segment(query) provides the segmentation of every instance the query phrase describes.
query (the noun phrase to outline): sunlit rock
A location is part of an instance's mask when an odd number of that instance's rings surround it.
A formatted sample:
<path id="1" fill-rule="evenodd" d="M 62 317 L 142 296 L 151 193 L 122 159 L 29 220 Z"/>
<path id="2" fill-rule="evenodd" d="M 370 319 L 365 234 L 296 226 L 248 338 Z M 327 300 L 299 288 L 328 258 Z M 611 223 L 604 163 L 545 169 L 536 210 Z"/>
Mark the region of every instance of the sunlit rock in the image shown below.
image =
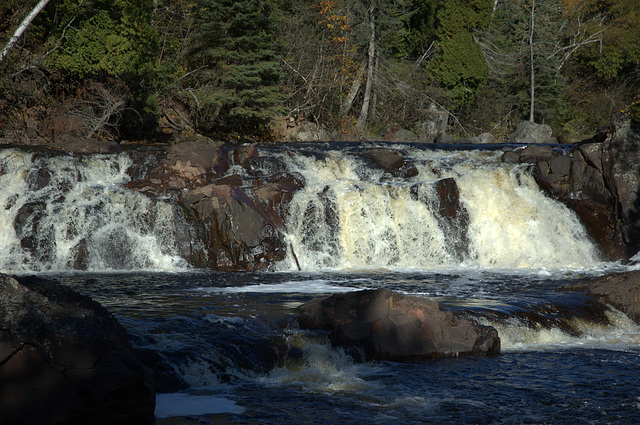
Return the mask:
<path id="1" fill-rule="evenodd" d="M 426 298 L 408 296 L 385 289 L 336 294 L 325 298 L 314 299 L 300 306 L 298 321 L 300 328 L 314 330 L 327 330 L 334 345 L 362 347 L 368 359 L 399 361 L 412 361 L 430 358 L 464 355 L 483 355 L 498 354 L 500 350 L 500 341 L 496 329 L 479 325 L 472 320 L 458 317 L 450 312 L 440 310 L 438 304 Z"/>
<path id="2" fill-rule="evenodd" d="M 511 136 L 509 140 L 510 143 L 527 144 L 557 143 L 557 140 L 552 135 L 552 130 L 550 126 L 545 124 L 539 124 L 529 121 L 524 121 L 519 124 L 517 128 Z"/>

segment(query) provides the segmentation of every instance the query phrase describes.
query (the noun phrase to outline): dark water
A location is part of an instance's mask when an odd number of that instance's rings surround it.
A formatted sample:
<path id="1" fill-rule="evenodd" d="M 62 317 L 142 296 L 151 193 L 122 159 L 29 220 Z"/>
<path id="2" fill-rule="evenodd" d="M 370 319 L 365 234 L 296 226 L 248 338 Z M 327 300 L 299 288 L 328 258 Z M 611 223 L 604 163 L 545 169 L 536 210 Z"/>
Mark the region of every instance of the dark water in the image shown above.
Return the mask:
<path id="1" fill-rule="evenodd" d="M 585 277 L 579 273 L 502 273 L 460 270 L 446 273 L 400 272 L 332 273 L 299 274 L 291 273 L 218 273 L 214 272 L 65 274 L 53 276 L 95 299 L 115 314 L 147 358 L 153 357 L 158 374 L 157 424 L 323 424 L 327 423 L 542 424 L 636 424 L 640 419 L 640 329 L 618 313 L 592 310 L 582 295 L 555 291 L 564 283 Z M 333 349 L 322 337 L 299 331 L 293 321 L 295 306 L 315 296 L 343 291 L 381 287 L 431 297 L 441 303 L 441 307 L 466 311 L 497 327 L 503 339 L 503 353 L 497 356 L 438 359 L 419 363 L 359 362 L 342 349 Z"/>

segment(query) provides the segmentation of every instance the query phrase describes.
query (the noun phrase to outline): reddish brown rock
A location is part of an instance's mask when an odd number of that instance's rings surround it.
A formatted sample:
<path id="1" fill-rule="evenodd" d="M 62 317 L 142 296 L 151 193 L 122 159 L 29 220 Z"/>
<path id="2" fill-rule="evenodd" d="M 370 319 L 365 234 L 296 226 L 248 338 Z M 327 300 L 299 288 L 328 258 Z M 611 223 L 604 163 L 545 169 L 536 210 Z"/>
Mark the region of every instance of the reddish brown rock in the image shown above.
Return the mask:
<path id="1" fill-rule="evenodd" d="M 412 361 L 430 358 L 464 355 L 497 354 L 500 350 L 500 340 L 495 329 L 479 325 L 472 320 L 454 316 L 451 312 L 440 310 L 437 303 L 425 298 L 404 295 L 385 289 L 336 294 L 325 298 L 314 299 L 300 306 L 298 321 L 300 328 L 314 330 L 328 330 L 333 344 L 339 346 L 355 346 L 363 348 L 367 359 L 399 361 Z"/>
<path id="2" fill-rule="evenodd" d="M 563 290 L 578 291 L 588 293 L 601 303 L 615 307 L 626 314 L 637 323 L 640 323 L 640 271 L 629 271 L 631 272 L 618 273 L 604 276 L 583 282 L 563 286 Z"/>
<path id="3" fill-rule="evenodd" d="M 283 225 L 279 204 L 269 203 L 275 198 L 281 198 L 285 195 L 268 194 L 274 198 L 263 202 L 238 187 L 222 184 L 211 184 L 181 193 L 180 201 L 187 210 L 194 224 L 200 228 L 200 237 L 206 247 L 206 266 L 222 270 L 262 270 L 283 259 L 286 254 L 286 247 L 280 233 Z"/>
<path id="4" fill-rule="evenodd" d="M 627 114 L 614 114 L 610 128 L 601 130 L 592 138 L 580 144 L 569 152 L 555 150 L 548 146 L 539 146 L 533 145 L 516 152 L 508 152 L 503 155 L 503 162 L 516 162 L 534 164 L 534 176 L 540 188 L 550 196 L 562 202 L 576 212 L 590 237 L 599 248 L 604 259 L 612 261 L 626 260 L 640 251 L 640 154 L 637 147 L 640 142 L 640 129 Z"/>
<path id="5" fill-rule="evenodd" d="M 364 156 L 373 162 L 373 164 L 394 176 L 408 178 L 416 176 L 418 172 L 417 168 L 407 161 L 396 151 L 392 149 L 378 148 L 373 148 L 365 151 Z"/>

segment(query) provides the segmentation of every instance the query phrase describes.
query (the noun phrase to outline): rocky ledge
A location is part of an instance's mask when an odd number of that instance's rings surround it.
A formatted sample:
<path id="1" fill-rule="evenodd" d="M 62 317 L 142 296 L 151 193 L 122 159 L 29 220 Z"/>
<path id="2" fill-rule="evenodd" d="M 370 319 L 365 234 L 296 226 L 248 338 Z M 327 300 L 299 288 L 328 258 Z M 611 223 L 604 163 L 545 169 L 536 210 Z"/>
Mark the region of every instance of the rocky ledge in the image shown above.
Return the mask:
<path id="1" fill-rule="evenodd" d="M 155 391 L 150 371 L 138 361 L 124 329 L 113 316 L 97 303 L 55 282 L 32 277 L 12 277 L 0 274 L 0 420 L 1 424 L 22 425 L 76 424 L 81 425 L 133 424 L 141 425 L 154 423 Z"/>
<path id="2" fill-rule="evenodd" d="M 385 289 L 336 294 L 325 298 L 314 299 L 299 307 L 298 323 L 302 329 L 327 331 L 334 346 L 355 346 L 363 349 L 367 360 L 414 361 L 432 358 L 465 355 L 483 355 L 500 354 L 500 340 L 494 328 L 480 325 L 471 319 L 460 318 L 449 311 L 441 311 L 437 303 L 426 298 L 405 295 Z"/>
<path id="3" fill-rule="evenodd" d="M 568 291 L 575 291 L 587 293 L 599 302 L 613 307 L 623 312 L 637 323 L 640 323 L 640 271 L 636 270 L 622 273 L 618 273 L 607 275 L 579 283 L 565 285 L 562 289 Z"/>

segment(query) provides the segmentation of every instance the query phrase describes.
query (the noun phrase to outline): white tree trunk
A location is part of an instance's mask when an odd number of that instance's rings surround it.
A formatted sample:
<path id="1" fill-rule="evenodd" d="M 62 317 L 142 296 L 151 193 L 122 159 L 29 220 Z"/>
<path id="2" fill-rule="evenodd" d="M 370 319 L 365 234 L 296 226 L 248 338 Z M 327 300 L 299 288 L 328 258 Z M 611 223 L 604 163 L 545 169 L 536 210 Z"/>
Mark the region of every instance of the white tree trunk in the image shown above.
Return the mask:
<path id="1" fill-rule="evenodd" d="M 369 41 L 367 78 L 363 102 L 361 112 L 356 125 L 356 128 L 360 130 L 363 129 L 368 117 L 374 75 L 375 61 L 375 26 L 374 13 L 375 1 L 371 0 L 369 10 L 369 24 L 371 32 Z"/>
<path id="2" fill-rule="evenodd" d="M 30 24 L 35 18 L 44 8 L 50 0 L 41 0 L 34 8 L 25 18 L 18 27 L 13 35 L 9 40 L 5 47 L 0 53 L 0 63 L 6 57 L 9 51 L 22 35 Z"/>
<path id="3" fill-rule="evenodd" d="M 341 109 L 341 114 L 346 115 L 351 108 L 360 88 L 365 73 L 366 67 L 366 62 L 363 61 L 352 84 L 350 91 L 346 99 L 342 102 Z"/>
<path id="4" fill-rule="evenodd" d="M 529 37 L 530 55 L 530 108 L 529 121 L 534 122 L 535 100 L 535 82 L 534 49 L 534 36 L 535 14 L 535 0 L 532 0 L 531 6 L 530 29 Z"/>

